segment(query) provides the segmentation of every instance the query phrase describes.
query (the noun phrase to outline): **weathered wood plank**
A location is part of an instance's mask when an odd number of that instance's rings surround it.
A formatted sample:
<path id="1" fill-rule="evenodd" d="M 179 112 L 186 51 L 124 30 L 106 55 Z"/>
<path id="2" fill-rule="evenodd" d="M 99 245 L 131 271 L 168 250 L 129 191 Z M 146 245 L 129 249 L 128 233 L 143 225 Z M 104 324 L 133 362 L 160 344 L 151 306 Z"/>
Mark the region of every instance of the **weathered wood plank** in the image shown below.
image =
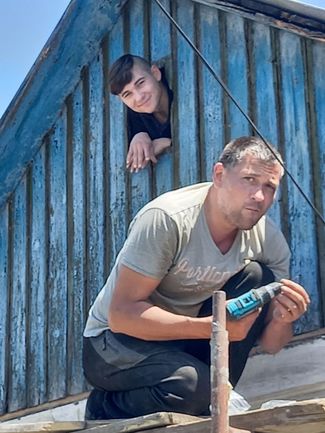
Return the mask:
<path id="1" fill-rule="evenodd" d="M 31 212 L 30 257 L 30 280 L 29 284 L 30 288 L 29 297 L 29 332 L 30 337 L 28 341 L 28 387 L 27 391 L 28 405 L 33 406 L 39 405 L 45 401 L 47 396 L 46 382 L 47 360 L 46 352 L 47 336 L 47 285 L 46 281 L 47 273 L 47 256 L 48 252 L 47 237 L 46 186 L 46 146 L 44 143 L 35 157 L 31 173 Z"/>
<path id="2" fill-rule="evenodd" d="M 86 278 L 86 190 L 85 155 L 84 119 L 83 82 L 80 82 L 73 94 L 68 107 L 68 174 L 68 210 L 69 244 L 68 255 L 68 306 L 69 310 L 68 319 L 68 381 L 67 385 L 69 394 L 75 394 L 80 393 L 84 389 L 85 381 L 82 368 L 82 336 L 85 320 Z"/>
<path id="3" fill-rule="evenodd" d="M 0 433 L 39 433 L 43 432 L 62 433 L 66 433 L 74 431 L 78 431 L 82 430 L 86 427 L 94 426 L 101 424 L 98 422 L 72 421 L 64 421 L 60 422 L 56 421 L 46 421 L 44 422 L 22 423 L 10 423 L 3 425 L 0 424 Z"/>
<path id="4" fill-rule="evenodd" d="M 170 87 L 173 91 L 172 69 L 173 67 L 171 57 L 171 29 L 169 20 L 155 2 L 151 2 L 150 17 L 149 23 L 150 29 L 150 43 L 151 61 L 164 65 L 167 78 Z M 172 146 L 171 150 L 159 156 L 159 161 L 153 168 L 153 175 L 154 189 L 153 194 L 156 196 L 172 189 L 174 183 L 173 160 L 175 147 L 173 144 L 173 136 L 172 138 Z M 169 0 L 160 1 L 169 13 L 170 11 L 170 4 Z M 171 108 L 171 124 L 174 124 L 173 113 L 174 102 Z"/>
<path id="5" fill-rule="evenodd" d="M 191 48 L 181 35 L 177 33 L 176 39 L 177 61 L 176 59 L 177 76 L 175 81 L 177 82 L 177 90 L 174 102 L 177 107 L 177 118 L 176 127 L 177 133 L 174 151 L 178 162 L 178 170 L 179 186 L 185 186 L 197 182 L 200 177 L 198 134 L 197 107 L 197 80 L 195 56 Z M 191 40 L 195 43 L 194 10 L 194 5 L 192 1 L 188 0 L 181 0 L 176 3 L 176 19 L 179 25 Z"/>
<path id="6" fill-rule="evenodd" d="M 248 77 L 247 75 L 248 69 L 246 39 L 243 19 L 240 15 L 229 13 L 225 15 L 226 37 L 226 65 L 227 77 L 226 81 L 232 94 L 243 110 L 247 113 L 249 109 L 248 98 Z M 250 133 L 250 128 L 247 121 L 228 97 L 228 122 L 227 126 L 229 133 L 229 139 L 236 138 Z"/>
<path id="7" fill-rule="evenodd" d="M 271 409 L 260 409 L 232 416 L 230 420 L 231 427 L 244 428 L 259 433 L 324 433 L 325 429 L 325 399 L 315 399 L 317 400 L 302 401 L 289 405 L 284 406 Z"/>
<path id="8" fill-rule="evenodd" d="M 8 396 L 8 408 L 10 412 L 26 406 L 26 347 L 27 313 L 26 308 L 27 304 L 26 293 L 26 273 L 27 259 L 26 255 L 27 249 L 27 225 L 26 212 L 27 208 L 26 197 L 26 177 L 25 175 L 15 192 L 12 207 L 12 226 L 13 230 L 12 245 L 12 281 L 10 311 L 10 366 Z"/>
<path id="9" fill-rule="evenodd" d="M 131 35 L 129 43 L 130 49 L 130 53 L 146 58 L 147 54 L 146 50 L 148 35 L 146 34 L 145 9 L 148 2 L 144 3 L 144 0 L 138 0 L 135 2 L 129 2 L 129 23 L 130 29 L 129 34 Z M 142 169 L 137 173 L 130 174 L 130 186 L 131 212 L 130 217 L 133 218 L 137 211 L 149 201 L 151 197 L 151 176 L 152 168 L 150 162 L 145 169 Z"/>
<path id="10" fill-rule="evenodd" d="M 308 144 L 305 85 L 306 78 L 302 53 L 301 39 L 295 35 L 283 32 L 279 34 L 280 41 L 281 75 L 281 85 L 285 144 L 284 142 L 286 164 L 291 174 L 309 198 L 313 197 L 311 182 L 312 175 L 310 150 Z M 320 326 L 319 305 L 319 297 L 317 283 L 317 266 L 318 260 L 315 235 L 315 215 L 294 184 L 288 178 L 288 209 L 290 240 L 290 246 L 292 251 L 291 272 L 292 278 L 303 285 L 308 291 L 312 301 L 308 313 L 301 318 L 295 329 L 299 332 L 315 329 Z"/>
<path id="11" fill-rule="evenodd" d="M 89 100 L 88 115 L 89 119 L 88 134 L 88 159 L 87 157 L 88 169 L 87 202 L 87 249 L 88 261 L 87 289 L 89 296 L 89 303 L 93 302 L 104 282 L 105 243 L 106 244 L 104 193 L 105 195 L 104 180 L 104 162 L 103 129 L 103 98 L 104 94 L 103 85 L 103 73 L 102 54 L 100 54 L 94 59 L 89 68 Z"/>
<path id="12" fill-rule="evenodd" d="M 223 100 L 223 91 L 221 87 L 203 63 L 199 61 L 200 81 L 199 86 L 200 106 L 199 111 L 200 115 L 200 146 L 202 150 L 202 171 L 201 180 L 211 180 L 213 166 L 217 159 L 224 145 L 224 123 Z M 199 15 L 199 39 L 198 43 L 202 53 L 217 74 L 221 77 L 221 52 L 220 41 L 219 16 L 218 11 L 206 6 L 200 6 L 198 13 Z"/>
<path id="13" fill-rule="evenodd" d="M 6 205 L 0 214 L 0 295 L 1 299 L 0 306 L 0 342 L 1 340 L 0 349 L 0 414 L 3 414 L 6 410 L 7 399 L 8 371 L 9 336 L 9 288 L 8 252 L 9 252 L 9 220 L 8 222 L 9 214 L 9 206 Z"/>
<path id="14" fill-rule="evenodd" d="M 194 416 L 183 414 L 167 412 L 158 412 L 151 414 L 129 419 L 119 420 L 112 420 L 107 424 L 83 430 L 84 433 L 88 433 L 92 432 L 97 433 L 122 433 L 141 432 L 149 430 L 155 432 L 166 431 L 166 426 L 168 426 L 168 431 L 172 426 L 181 424 L 196 423 L 201 419 Z M 158 427 L 164 427 L 162 429 Z"/>
<path id="15" fill-rule="evenodd" d="M 252 35 L 252 72 L 251 74 L 254 78 L 253 94 L 252 97 L 254 101 L 253 104 L 256 118 L 255 121 L 258 128 L 267 140 L 277 147 L 279 142 L 279 129 L 277 125 L 278 117 L 276 102 L 275 73 L 273 65 L 274 54 L 272 44 L 270 28 L 261 24 L 255 23 L 249 28 Z M 279 202 L 281 199 L 281 191 L 278 191 L 277 199 L 271 208 L 269 214 L 274 221 L 280 226 L 281 222 L 280 215 L 280 207 Z"/>
<path id="16" fill-rule="evenodd" d="M 50 401 L 64 396 L 66 391 L 67 331 L 67 209 L 67 195 L 66 174 L 67 170 L 66 157 L 66 110 L 64 110 L 55 125 L 54 132 L 49 141 L 49 230 L 48 285 L 48 353 L 47 367 L 48 395 Z"/>
<path id="17" fill-rule="evenodd" d="M 315 150 L 314 166 L 313 171 L 317 170 L 314 176 L 314 183 L 315 196 L 318 199 L 316 203 L 324 218 L 325 212 L 325 120 L 325 73 L 325 56 L 323 43 L 314 43 L 310 54 L 312 55 L 310 68 L 313 72 L 314 89 L 313 87 L 314 101 L 313 114 L 316 118 L 316 134 L 317 146 Z M 325 232 L 323 223 L 317 218 L 318 227 L 317 230 L 317 238 L 319 249 L 320 275 L 320 284 L 322 288 L 322 305 L 325 306 Z M 322 316 L 324 323 L 325 317 L 325 309 L 323 309 Z"/>
<path id="18" fill-rule="evenodd" d="M 114 95 L 110 95 L 109 102 L 109 168 L 110 208 L 110 248 L 111 252 L 110 263 L 110 267 L 112 267 L 116 257 L 124 241 L 126 235 L 128 220 L 128 205 L 126 197 L 127 185 L 127 174 L 125 169 L 126 151 L 126 129 L 123 105 Z M 108 59 L 110 65 L 119 57 L 124 53 L 124 42 L 123 38 L 124 32 L 124 22 L 121 16 L 109 36 L 108 43 L 109 48 Z"/>

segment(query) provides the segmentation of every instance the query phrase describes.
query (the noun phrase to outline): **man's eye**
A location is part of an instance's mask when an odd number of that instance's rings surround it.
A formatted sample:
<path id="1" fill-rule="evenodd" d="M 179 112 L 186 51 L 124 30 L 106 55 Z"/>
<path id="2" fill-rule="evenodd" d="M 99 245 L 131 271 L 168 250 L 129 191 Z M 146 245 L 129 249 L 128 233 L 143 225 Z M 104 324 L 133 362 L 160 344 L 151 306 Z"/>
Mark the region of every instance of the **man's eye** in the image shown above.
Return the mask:
<path id="1" fill-rule="evenodd" d="M 255 180 L 255 178 L 253 177 L 246 176 L 248 177 L 244 177 L 244 180 L 248 183 L 253 183 Z"/>

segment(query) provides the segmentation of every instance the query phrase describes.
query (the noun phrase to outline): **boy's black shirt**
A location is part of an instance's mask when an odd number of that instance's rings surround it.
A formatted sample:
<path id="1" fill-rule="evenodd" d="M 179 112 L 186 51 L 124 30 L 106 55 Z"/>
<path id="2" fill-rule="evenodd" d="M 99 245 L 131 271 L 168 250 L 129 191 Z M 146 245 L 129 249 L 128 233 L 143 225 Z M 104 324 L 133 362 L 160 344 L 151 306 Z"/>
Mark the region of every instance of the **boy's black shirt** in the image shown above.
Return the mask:
<path id="1" fill-rule="evenodd" d="M 169 86 L 165 76 L 164 70 L 165 69 L 161 68 L 162 80 L 163 85 L 166 87 L 168 93 L 169 103 L 169 115 L 167 120 L 165 123 L 161 123 L 156 119 L 152 113 L 139 113 L 127 108 L 127 124 L 128 142 L 130 143 L 132 139 L 137 133 L 144 132 L 148 133 L 151 139 L 152 140 L 160 138 L 171 138 L 171 129 L 170 116 L 171 106 L 173 98 L 173 93 Z"/>

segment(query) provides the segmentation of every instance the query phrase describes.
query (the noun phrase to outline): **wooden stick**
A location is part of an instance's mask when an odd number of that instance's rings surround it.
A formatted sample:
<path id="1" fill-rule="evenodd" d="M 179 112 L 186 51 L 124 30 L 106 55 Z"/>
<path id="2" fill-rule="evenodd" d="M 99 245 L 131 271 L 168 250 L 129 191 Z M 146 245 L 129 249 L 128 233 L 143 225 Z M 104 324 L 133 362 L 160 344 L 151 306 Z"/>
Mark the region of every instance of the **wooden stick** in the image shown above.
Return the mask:
<path id="1" fill-rule="evenodd" d="M 228 407 L 229 393 L 230 389 L 228 383 L 229 376 L 228 359 L 228 334 L 226 330 L 226 320 L 225 293 L 222 291 L 216 291 L 213 295 L 213 316 L 212 327 L 211 350 L 211 433 L 229 433 Z"/>

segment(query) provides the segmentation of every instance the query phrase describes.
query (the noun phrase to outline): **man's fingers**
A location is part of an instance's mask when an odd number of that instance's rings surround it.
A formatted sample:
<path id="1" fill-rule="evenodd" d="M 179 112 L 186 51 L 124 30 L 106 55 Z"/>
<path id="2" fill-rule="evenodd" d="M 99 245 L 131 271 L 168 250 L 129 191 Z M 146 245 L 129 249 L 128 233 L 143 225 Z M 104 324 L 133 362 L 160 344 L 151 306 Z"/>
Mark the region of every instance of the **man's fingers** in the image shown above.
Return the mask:
<path id="1" fill-rule="evenodd" d="M 282 290 L 284 292 L 292 293 L 296 293 L 303 297 L 306 303 L 309 304 L 310 302 L 310 298 L 308 294 L 304 288 L 300 285 L 297 283 L 287 279 L 281 279 L 281 284 L 283 285 Z"/>

